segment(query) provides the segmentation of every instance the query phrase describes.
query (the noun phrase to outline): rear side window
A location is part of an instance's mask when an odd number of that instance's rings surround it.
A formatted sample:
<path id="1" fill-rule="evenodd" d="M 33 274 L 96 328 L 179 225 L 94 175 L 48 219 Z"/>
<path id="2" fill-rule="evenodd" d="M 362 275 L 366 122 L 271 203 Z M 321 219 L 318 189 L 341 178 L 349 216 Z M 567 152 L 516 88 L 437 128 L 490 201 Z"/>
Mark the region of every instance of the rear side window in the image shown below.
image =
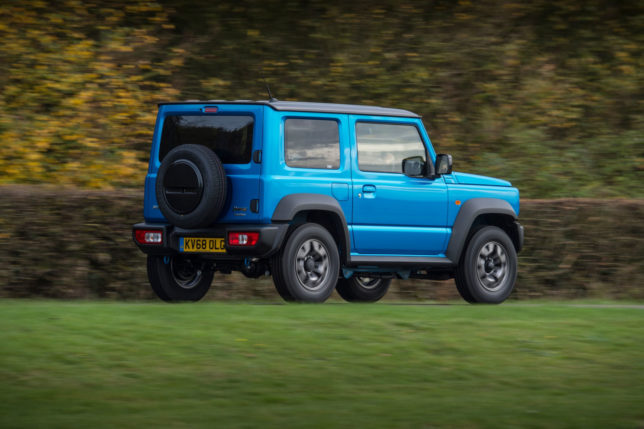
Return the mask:
<path id="1" fill-rule="evenodd" d="M 402 162 L 404 158 L 419 156 L 426 160 L 425 148 L 418 131 L 414 125 L 359 122 L 356 125 L 356 133 L 359 169 L 363 171 L 394 173 L 402 173 Z"/>
<path id="2" fill-rule="evenodd" d="M 162 133 L 159 157 L 160 161 L 174 148 L 183 144 L 196 144 L 206 146 L 215 152 L 224 164 L 246 164 L 250 162 L 251 158 L 254 122 L 253 117 L 249 115 L 229 116 L 203 116 L 175 115 L 165 117 Z"/>
<path id="3" fill-rule="evenodd" d="M 323 169 L 338 169 L 340 165 L 340 154 L 338 122 L 334 120 L 310 119 L 286 119 L 285 124 L 285 156 L 286 164 L 291 167 Z"/>

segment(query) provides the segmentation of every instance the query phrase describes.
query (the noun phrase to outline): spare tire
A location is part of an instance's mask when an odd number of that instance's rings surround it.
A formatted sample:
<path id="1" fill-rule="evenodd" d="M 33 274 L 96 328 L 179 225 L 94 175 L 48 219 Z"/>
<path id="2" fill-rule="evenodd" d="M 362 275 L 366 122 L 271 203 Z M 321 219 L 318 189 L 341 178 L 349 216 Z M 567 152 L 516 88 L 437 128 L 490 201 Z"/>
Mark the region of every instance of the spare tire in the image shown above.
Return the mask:
<path id="1" fill-rule="evenodd" d="M 177 226 L 185 228 L 196 228 L 210 226 L 217 218 L 223 209 L 226 200 L 227 186 L 226 174 L 220 159 L 212 150 L 204 146 L 189 144 L 185 144 L 172 149 L 164 158 L 157 174 L 156 187 L 156 195 L 159 209 L 169 222 Z"/>

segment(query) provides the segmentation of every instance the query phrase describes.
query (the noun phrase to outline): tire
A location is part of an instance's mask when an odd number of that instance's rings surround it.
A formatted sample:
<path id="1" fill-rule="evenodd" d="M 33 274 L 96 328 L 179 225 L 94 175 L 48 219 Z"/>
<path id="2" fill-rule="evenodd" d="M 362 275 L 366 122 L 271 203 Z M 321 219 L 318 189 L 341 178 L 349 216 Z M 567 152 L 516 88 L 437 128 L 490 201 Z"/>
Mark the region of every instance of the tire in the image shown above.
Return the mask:
<path id="1" fill-rule="evenodd" d="M 336 289 L 341 297 L 348 302 L 375 302 L 381 299 L 387 292 L 392 279 L 363 277 L 354 274 L 350 279 L 339 278 Z"/>
<path id="2" fill-rule="evenodd" d="M 280 269 L 281 264 L 280 263 L 281 257 L 277 254 L 271 258 L 271 269 L 272 277 L 275 288 L 278 293 L 284 300 L 289 302 L 294 301 L 293 297 L 289 292 L 286 285 L 283 275 Z"/>
<path id="3" fill-rule="evenodd" d="M 167 302 L 198 301 L 208 292 L 213 279 L 214 273 L 201 258 L 180 255 L 170 256 L 155 256 L 149 255 L 147 261 L 148 279 L 153 290 L 159 298 Z"/>
<path id="4" fill-rule="evenodd" d="M 461 260 L 456 272 L 455 281 L 457 288 L 463 299 L 471 303 L 490 303 L 497 304 L 506 300 L 513 290 L 517 275 L 517 255 L 512 241 L 502 229 L 494 226 L 486 226 L 477 231 L 472 237 Z"/>
<path id="5" fill-rule="evenodd" d="M 454 279 L 455 284 L 458 292 L 462 299 L 469 303 L 475 303 L 475 302 L 466 285 L 463 279 L 461 279 L 457 274 Z"/>
<path id="6" fill-rule="evenodd" d="M 196 228 L 208 226 L 214 222 L 223 210 L 226 201 L 227 191 L 227 179 L 223 165 L 217 155 L 207 147 L 191 144 L 185 144 L 172 149 L 165 157 L 157 173 L 156 188 L 156 196 L 159 208 L 162 213 L 170 223 L 183 228 Z"/>
<path id="7" fill-rule="evenodd" d="M 335 289 L 340 268 L 339 255 L 337 245 L 329 232 L 319 224 L 307 223 L 297 227 L 288 238 L 281 251 L 272 259 L 273 281 L 278 292 L 286 301 L 311 302 L 324 302 Z"/>

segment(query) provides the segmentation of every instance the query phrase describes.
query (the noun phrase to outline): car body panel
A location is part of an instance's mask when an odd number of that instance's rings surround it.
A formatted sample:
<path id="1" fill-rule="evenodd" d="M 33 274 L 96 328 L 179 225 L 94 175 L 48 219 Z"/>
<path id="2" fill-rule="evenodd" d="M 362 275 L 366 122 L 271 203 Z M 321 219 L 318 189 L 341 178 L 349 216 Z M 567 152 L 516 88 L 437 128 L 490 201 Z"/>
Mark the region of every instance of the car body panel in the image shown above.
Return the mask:
<path id="1" fill-rule="evenodd" d="M 491 177 L 473 174 L 458 172 L 453 172 L 452 175 L 457 183 L 462 184 L 478 185 L 495 186 L 510 187 L 511 183 L 505 180 Z"/>

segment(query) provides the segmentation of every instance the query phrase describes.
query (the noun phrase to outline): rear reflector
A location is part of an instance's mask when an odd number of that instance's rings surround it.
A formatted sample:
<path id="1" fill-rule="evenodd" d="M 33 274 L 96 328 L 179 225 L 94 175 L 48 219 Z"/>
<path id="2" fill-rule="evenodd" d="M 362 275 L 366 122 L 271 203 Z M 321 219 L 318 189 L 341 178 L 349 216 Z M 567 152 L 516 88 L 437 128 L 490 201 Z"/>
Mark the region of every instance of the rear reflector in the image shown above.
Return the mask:
<path id="1" fill-rule="evenodd" d="M 155 245 L 162 244 L 163 240 L 163 235 L 162 231 L 156 230 L 135 230 L 135 238 L 138 243 L 146 245 Z"/>
<path id="2" fill-rule="evenodd" d="M 232 246 L 252 246 L 256 245 L 259 237 L 259 232 L 228 232 L 228 244 Z"/>
<path id="3" fill-rule="evenodd" d="M 205 107 L 203 111 L 205 112 L 203 113 L 217 113 L 218 111 L 218 107 Z"/>

